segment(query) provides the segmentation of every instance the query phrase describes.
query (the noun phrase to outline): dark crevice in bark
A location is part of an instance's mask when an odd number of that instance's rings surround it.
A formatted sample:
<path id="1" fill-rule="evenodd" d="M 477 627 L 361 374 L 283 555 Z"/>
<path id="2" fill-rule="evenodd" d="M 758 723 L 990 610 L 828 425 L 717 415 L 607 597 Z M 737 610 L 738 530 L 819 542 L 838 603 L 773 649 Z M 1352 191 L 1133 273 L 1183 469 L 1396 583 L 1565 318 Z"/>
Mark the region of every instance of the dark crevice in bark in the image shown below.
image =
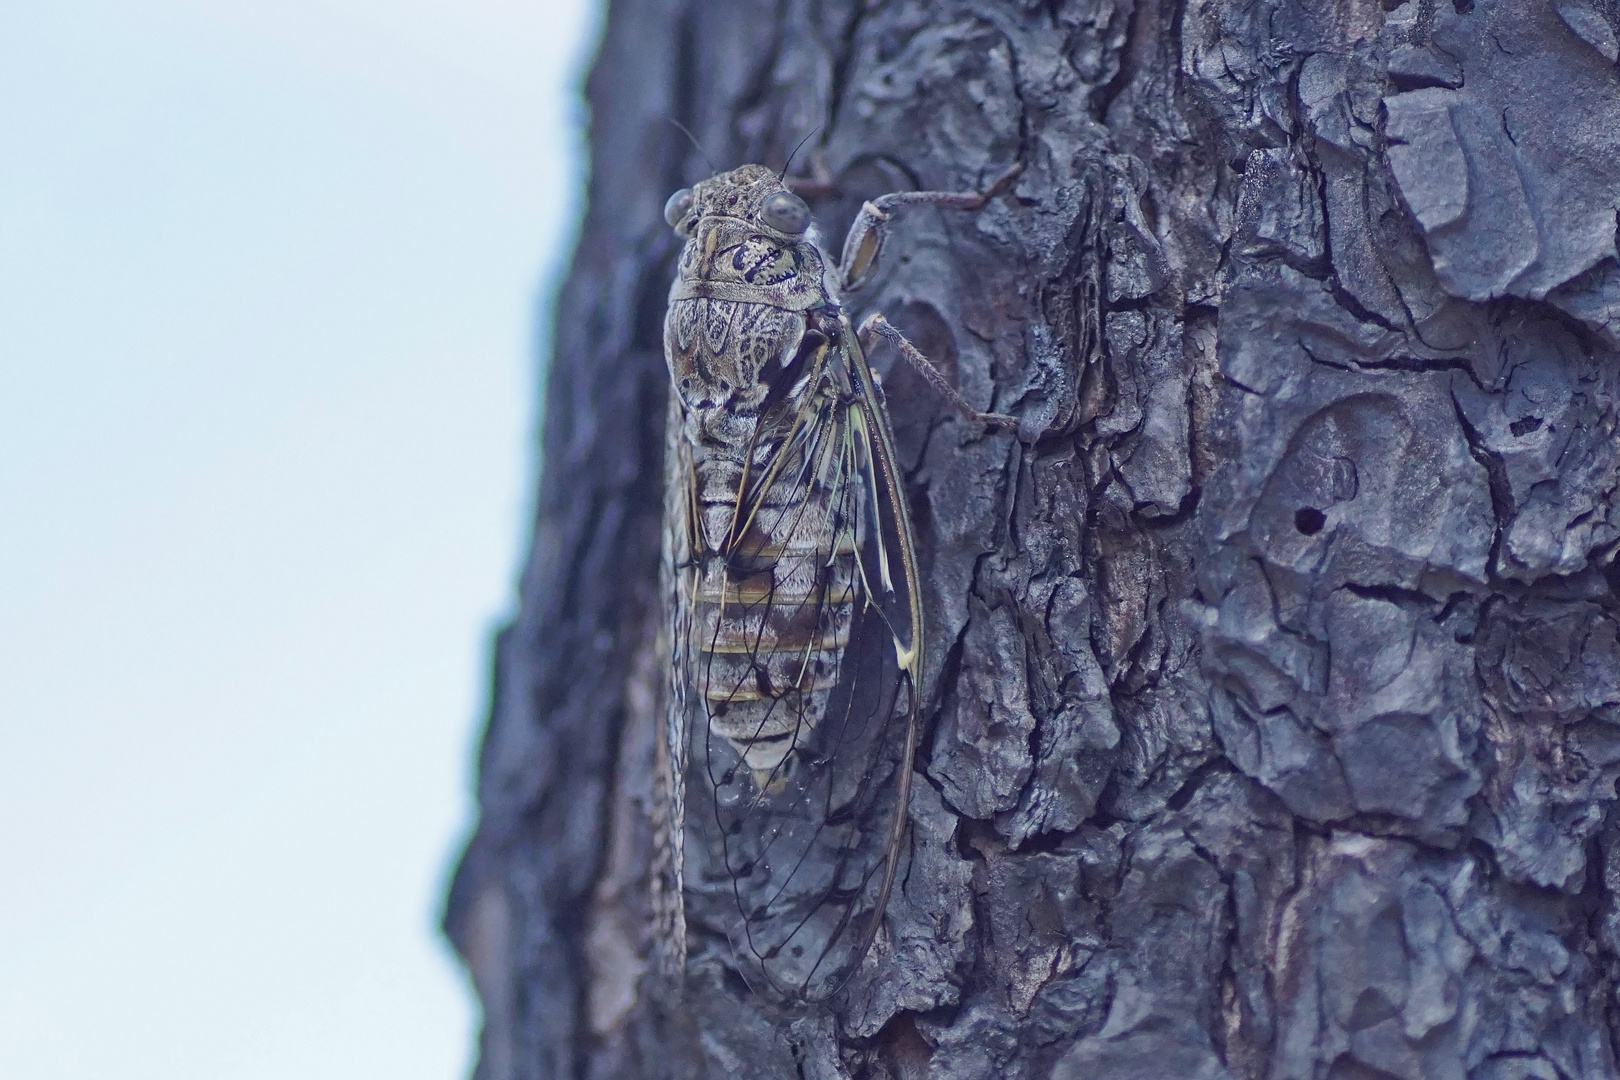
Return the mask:
<path id="1" fill-rule="evenodd" d="M 1453 404 L 1458 424 L 1466 439 L 1470 454 L 1487 472 L 1490 497 L 1495 524 L 1486 566 L 1494 582 L 1497 575 L 1504 528 L 1514 515 L 1514 501 L 1511 487 L 1501 455 L 1490 448 L 1470 422 L 1461 407 L 1454 400 Z"/>
<path id="2" fill-rule="evenodd" d="M 1124 41 L 1119 53 L 1118 69 L 1112 78 L 1091 92 L 1090 111 L 1093 119 L 1100 124 L 1106 124 L 1108 111 L 1121 92 L 1135 80 L 1139 69 L 1136 54 L 1139 44 L 1138 38 L 1143 22 L 1142 9 L 1145 4 L 1132 2 L 1128 16 Z"/>
<path id="3" fill-rule="evenodd" d="M 828 136 L 838 125 L 848 85 L 849 73 L 856 57 L 858 38 L 863 22 L 863 9 L 858 7 L 846 25 L 833 60 L 833 76 L 830 91 L 832 95 L 827 107 L 827 119 L 821 138 L 821 144 L 825 145 Z"/>
<path id="4" fill-rule="evenodd" d="M 668 169 L 663 187 L 671 193 L 690 182 L 689 170 L 683 167 L 689 156 L 687 150 L 689 144 L 706 160 L 710 155 L 708 148 L 702 147 L 690 133 L 696 123 L 698 69 L 696 63 L 695 14 L 689 6 L 681 10 L 675 26 L 674 81 L 671 93 L 671 114 L 686 130 L 675 128 L 666 132 L 664 136 L 682 149 L 667 155 Z"/>
<path id="5" fill-rule="evenodd" d="M 1368 585 L 1350 582 L 1343 587 L 1348 591 L 1364 599 L 1378 600 L 1397 605 L 1408 605 L 1423 611 L 1433 611 L 1436 607 L 1436 601 L 1428 594 L 1417 590 L 1391 585 Z"/>

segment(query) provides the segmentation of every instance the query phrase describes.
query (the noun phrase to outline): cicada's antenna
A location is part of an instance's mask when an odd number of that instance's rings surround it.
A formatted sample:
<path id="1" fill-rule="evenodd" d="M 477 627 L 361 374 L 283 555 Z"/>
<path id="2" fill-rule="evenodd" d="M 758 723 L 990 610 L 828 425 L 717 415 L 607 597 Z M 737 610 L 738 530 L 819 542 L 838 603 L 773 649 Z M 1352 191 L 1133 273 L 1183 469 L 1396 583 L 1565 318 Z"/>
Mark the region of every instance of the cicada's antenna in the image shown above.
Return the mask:
<path id="1" fill-rule="evenodd" d="M 720 172 L 708 157 L 707 153 L 696 138 L 685 125 L 673 117 L 665 117 L 668 121 L 685 135 L 702 158 L 712 174 Z"/>
<path id="2" fill-rule="evenodd" d="M 779 176 L 779 182 L 785 184 L 785 178 L 793 159 L 806 143 L 825 126 L 819 124 L 803 137 L 790 154 Z"/>

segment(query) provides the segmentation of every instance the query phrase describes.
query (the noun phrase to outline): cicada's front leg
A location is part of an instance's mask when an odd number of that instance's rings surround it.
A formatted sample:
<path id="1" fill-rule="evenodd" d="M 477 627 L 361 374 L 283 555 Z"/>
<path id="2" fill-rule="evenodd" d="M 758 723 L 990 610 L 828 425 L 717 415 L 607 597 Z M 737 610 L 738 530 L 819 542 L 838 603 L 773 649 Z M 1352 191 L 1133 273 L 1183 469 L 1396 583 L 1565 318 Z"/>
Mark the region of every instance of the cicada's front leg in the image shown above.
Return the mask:
<path id="1" fill-rule="evenodd" d="M 865 283 L 877 259 L 882 244 L 884 224 L 890 219 L 891 212 L 903 206 L 920 204 L 967 210 L 979 209 L 1009 186 L 1023 170 L 1023 163 L 1015 163 L 984 190 L 967 192 L 913 191 L 891 193 L 864 203 L 846 237 L 840 262 L 840 278 L 844 289 L 854 289 Z"/>
<path id="2" fill-rule="evenodd" d="M 858 288 L 869 276 L 881 249 L 884 227 L 895 208 L 920 204 L 967 210 L 978 209 L 1010 186 L 1023 169 L 1022 163 L 1015 163 L 983 190 L 966 192 L 917 191 L 892 193 L 864 203 L 846 238 L 840 265 L 840 276 L 845 288 Z M 981 412 L 971 406 L 928 358 L 880 313 L 873 313 L 861 323 L 857 336 L 864 351 L 870 352 L 878 337 L 889 341 L 926 381 L 970 419 L 991 426 L 1016 429 L 1018 422 L 1014 416 Z"/>

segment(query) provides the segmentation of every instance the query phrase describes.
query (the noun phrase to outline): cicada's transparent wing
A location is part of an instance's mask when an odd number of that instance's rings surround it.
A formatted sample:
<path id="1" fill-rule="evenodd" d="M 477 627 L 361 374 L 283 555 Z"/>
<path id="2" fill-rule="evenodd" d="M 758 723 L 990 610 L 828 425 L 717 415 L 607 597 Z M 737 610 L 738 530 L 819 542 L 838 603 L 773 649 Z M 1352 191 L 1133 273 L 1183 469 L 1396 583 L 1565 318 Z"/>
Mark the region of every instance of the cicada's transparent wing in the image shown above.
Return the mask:
<path id="1" fill-rule="evenodd" d="M 727 551 L 701 563 L 694 592 L 691 656 L 698 668 L 693 684 L 706 716 L 701 748 L 704 811 L 713 821 L 740 921 L 737 954 L 780 995 L 822 1000 L 844 984 L 874 939 L 898 863 L 915 739 L 918 626 L 915 569 L 909 523 L 884 415 L 852 334 L 807 336 L 806 347 L 816 353 L 800 386 L 823 384 L 830 392 L 783 397 L 760 421 L 756 451 L 737 493 Z"/>
<path id="2" fill-rule="evenodd" d="M 695 484 L 691 451 L 681 432 L 682 421 L 679 400 L 672 395 L 666 421 L 665 500 L 660 572 L 661 591 L 666 598 L 665 619 L 659 630 L 658 649 L 668 677 L 665 683 L 652 816 L 654 857 L 651 880 L 659 974 L 678 988 L 683 980 L 686 957 L 686 916 L 684 900 L 686 797 L 694 671 L 691 654 L 692 599 L 689 582 L 693 554 L 692 531 Z"/>

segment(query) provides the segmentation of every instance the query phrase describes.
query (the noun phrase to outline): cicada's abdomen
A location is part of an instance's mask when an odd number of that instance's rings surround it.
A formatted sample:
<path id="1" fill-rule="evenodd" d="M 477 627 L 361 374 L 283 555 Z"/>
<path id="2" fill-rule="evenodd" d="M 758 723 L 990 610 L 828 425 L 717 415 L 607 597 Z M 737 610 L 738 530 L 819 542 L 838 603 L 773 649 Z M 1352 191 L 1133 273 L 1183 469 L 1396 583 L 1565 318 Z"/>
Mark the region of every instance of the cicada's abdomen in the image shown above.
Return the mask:
<path id="1" fill-rule="evenodd" d="M 760 497 L 753 517 L 734 538 L 731 533 L 743 463 L 717 450 L 697 473 L 706 553 L 693 569 L 694 657 L 713 732 L 734 743 L 758 783 L 767 783 L 794 749 L 805 743 L 826 712 L 828 696 L 836 684 L 857 601 L 855 551 L 847 530 L 834 523 L 848 514 L 831 503 L 838 493 L 821 484 L 804 485 L 798 476 L 776 476 Z"/>

